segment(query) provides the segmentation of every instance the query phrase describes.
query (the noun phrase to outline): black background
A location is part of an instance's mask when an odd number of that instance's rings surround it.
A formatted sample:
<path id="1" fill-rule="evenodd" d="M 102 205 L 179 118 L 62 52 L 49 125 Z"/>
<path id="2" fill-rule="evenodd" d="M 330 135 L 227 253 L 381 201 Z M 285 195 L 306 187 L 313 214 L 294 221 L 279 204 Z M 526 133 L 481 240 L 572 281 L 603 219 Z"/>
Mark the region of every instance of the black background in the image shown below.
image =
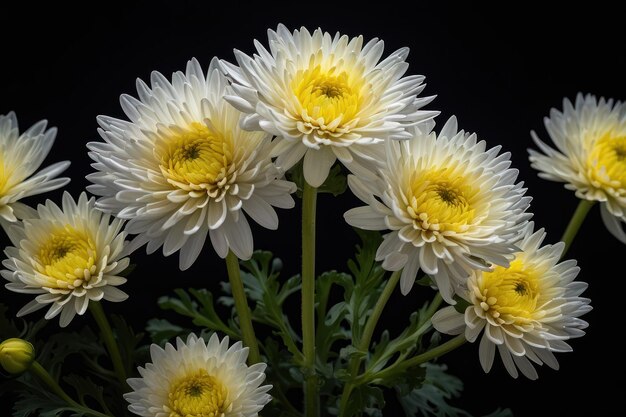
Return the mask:
<path id="1" fill-rule="evenodd" d="M 546 139 L 541 120 L 552 107 L 561 108 L 562 97 L 572 98 L 580 91 L 621 99 L 626 98 L 626 31 L 619 11 L 595 3 L 583 11 L 565 10 L 554 12 L 507 3 L 506 10 L 411 3 L 415 10 L 385 1 L 374 6 L 307 3 L 253 7 L 234 0 L 218 7 L 208 2 L 152 2 L 120 6 L 109 3 L 85 3 L 84 9 L 51 4 L 43 9 L 30 3 L 18 9 L 3 8 L 0 23 L 0 115 L 15 109 L 22 130 L 44 117 L 60 130 L 47 163 L 71 159 L 69 190 L 76 196 L 88 184 L 84 177 L 91 170 L 85 147 L 87 141 L 98 140 L 95 117 L 99 114 L 124 117 L 117 100 L 121 93 L 134 93 L 135 77 L 147 80 L 152 69 L 167 75 L 184 68 L 187 59 L 196 56 L 205 68 L 213 55 L 232 60 L 232 47 L 251 53 L 254 38 L 266 43 L 266 30 L 282 22 L 292 29 L 304 25 L 311 29 L 321 26 L 325 31 L 384 38 L 387 54 L 403 45 L 411 48 L 409 73 L 425 74 L 428 85 L 425 94 L 439 96 L 428 108 L 440 110 L 439 127 L 452 114 L 457 115 L 461 127 L 475 132 L 491 146 L 502 145 L 511 155 L 534 200 L 531 208 L 537 225 L 547 227 L 549 243 L 558 240 L 577 204 L 575 197 L 561 185 L 540 180 L 528 164 L 526 149 L 531 143 L 528 130 L 535 129 Z M 622 386 L 608 382 L 610 377 L 624 378 L 623 317 L 624 272 L 621 263 L 625 247 L 607 233 L 594 208 L 568 255 L 578 259 L 583 271 L 579 278 L 591 284 L 587 293 L 595 309 L 585 317 L 591 323 L 586 337 L 573 341 L 574 352 L 558 355 L 561 371 L 540 367 L 538 382 L 509 378 L 498 359 L 491 374 L 485 375 L 479 365 L 476 345 L 468 345 L 445 358 L 452 372 L 462 377 L 467 387 L 458 404 L 481 416 L 499 406 L 511 407 L 517 416 L 615 414 L 623 407 Z M 124 313 L 138 329 L 159 312 L 155 300 L 175 287 L 205 286 L 214 291 L 225 277 L 224 265 L 207 244 L 201 259 L 185 273 L 178 272 L 176 255 L 166 259 L 160 254 L 146 256 L 143 248 L 131 257 L 139 265 L 124 288 L 130 295 L 129 302 L 104 305 L 107 311 Z M 342 219 L 343 212 L 359 203 L 348 193 L 337 199 L 326 196 L 319 198 L 318 270 L 343 269 L 358 239 Z M 279 212 L 281 225 L 277 233 L 254 228 L 255 247 L 273 251 L 284 260 L 286 273 L 296 273 L 299 266 L 299 209 Z M 404 298 L 396 293 L 379 326 L 399 330 L 418 301 L 431 295 L 421 288 Z M 0 300 L 11 305 L 14 312 L 31 298 L 0 289 Z M 32 204 L 51 198 L 59 202 L 61 190 L 27 201 Z M 88 318 L 77 318 L 71 326 L 76 326 Z M 297 309 L 292 316 L 297 324 Z M 396 415 L 389 409 L 384 415 Z"/>

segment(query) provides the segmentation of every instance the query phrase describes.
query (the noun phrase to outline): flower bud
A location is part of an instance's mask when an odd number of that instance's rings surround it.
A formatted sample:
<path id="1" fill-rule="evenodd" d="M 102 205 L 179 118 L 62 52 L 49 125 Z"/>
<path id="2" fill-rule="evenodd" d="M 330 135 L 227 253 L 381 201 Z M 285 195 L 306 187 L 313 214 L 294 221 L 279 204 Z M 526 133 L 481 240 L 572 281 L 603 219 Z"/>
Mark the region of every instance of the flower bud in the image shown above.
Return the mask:
<path id="1" fill-rule="evenodd" d="M 16 338 L 11 338 L 3 341 L 0 345 L 0 365 L 5 371 L 11 374 L 19 374 L 29 369 L 35 358 L 35 350 L 32 344 L 24 340 Z"/>

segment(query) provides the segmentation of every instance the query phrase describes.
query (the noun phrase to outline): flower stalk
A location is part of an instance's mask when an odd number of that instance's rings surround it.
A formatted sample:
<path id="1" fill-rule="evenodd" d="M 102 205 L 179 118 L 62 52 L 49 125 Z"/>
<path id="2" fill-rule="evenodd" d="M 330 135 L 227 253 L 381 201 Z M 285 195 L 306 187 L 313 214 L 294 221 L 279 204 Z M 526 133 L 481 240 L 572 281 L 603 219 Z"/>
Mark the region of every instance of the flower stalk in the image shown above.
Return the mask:
<path id="1" fill-rule="evenodd" d="M 229 280 L 231 286 L 231 290 L 239 319 L 239 325 L 241 330 L 243 343 L 249 348 L 249 352 L 248 361 L 250 365 L 260 362 L 260 353 L 252 322 L 251 313 L 241 278 L 238 257 L 230 250 L 226 258 L 226 262 Z"/>
<path id="2" fill-rule="evenodd" d="M 315 347 L 315 242 L 317 189 L 305 182 L 303 191 L 302 208 L 302 327 L 305 380 L 304 384 L 305 410 L 305 417 L 315 417 L 319 415 L 319 403 L 315 360 L 316 356 Z"/>
<path id="3" fill-rule="evenodd" d="M 359 352 L 367 353 L 375 329 L 379 319 L 391 295 L 396 287 L 401 276 L 401 269 L 393 273 L 387 282 L 371 314 L 366 323 L 361 339 L 357 345 L 355 346 Z M 355 386 L 352 382 L 347 382 L 344 386 L 340 402 L 340 411 L 339 416 L 345 416 L 345 414 L 351 393 Z M 354 379 L 358 372 L 363 357 L 354 355 L 351 359 L 349 366 L 349 375 Z"/>
<path id="4" fill-rule="evenodd" d="M 84 406 L 74 400 L 66 393 L 43 367 L 43 366 L 36 361 L 34 361 L 29 369 L 29 371 L 39 378 L 53 393 L 73 408 L 80 410 L 87 415 L 98 417 L 112 417 L 107 414 L 102 413 Z"/>
<path id="5" fill-rule="evenodd" d="M 595 201 L 581 199 L 561 239 L 565 243 L 565 247 L 561 256 L 565 256 L 585 219 L 588 213 L 595 203 Z"/>
<path id="6" fill-rule="evenodd" d="M 101 332 L 105 344 L 109 353 L 112 364 L 117 378 L 124 388 L 128 388 L 127 381 L 127 375 L 125 367 L 123 363 L 119 347 L 115 339 L 113 332 L 102 307 L 99 302 L 89 302 L 89 308 Z"/>
<path id="7" fill-rule="evenodd" d="M 401 372 L 409 368 L 415 367 L 431 360 L 439 357 L 454 350 L 462 345 L 467 341 L 463 333 L 444 343 L 422 354 L 413 357 L 404 361 L 395 363 L 389 367 L 371 375 L 366 382 L 370 382 L 374 380 L 384 380 L 388 379 L 396 373 Z"/>

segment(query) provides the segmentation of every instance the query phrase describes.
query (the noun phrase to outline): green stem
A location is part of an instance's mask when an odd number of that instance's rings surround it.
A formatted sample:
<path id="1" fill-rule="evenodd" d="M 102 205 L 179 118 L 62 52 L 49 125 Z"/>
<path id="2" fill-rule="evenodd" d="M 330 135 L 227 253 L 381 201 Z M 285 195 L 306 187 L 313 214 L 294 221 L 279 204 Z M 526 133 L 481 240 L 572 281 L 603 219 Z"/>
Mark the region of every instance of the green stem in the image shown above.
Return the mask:
<path id="1" fill-rule="evenodd" d="M 356 347 L 359 352 L 363 353 L 367 352 L 376 326 L 383 311 L 401 276 L 401 270 L 393 273 L 387 282 L 381 294 L 378 299 L 372 312 L 366 323 L 361 339 Z M 347 407 L 351 393 L 355 386 L 351 381 L 345 384 L 340 401 L 339 416 L 341 417 L 346 416 Z M 356 355 L 351 358 L 349 366 L 349 374 L 353 379 L 357 375 L 362 359 L 361 355 L 357 356 Z"/>
<path id="2" fill-rule="evenodd" d="M 115 340 L 112 330 L 101 305 L 100 302 L 89 302 L 89 308 L 95 320 L 101 331 L 103 339 L 108 350 L 117 378 L 124 388 L 128 388 L 126 370 L 123 363 L 119 348 Z"/>
<path id="3" fill-rule="evenodd" d="M 227 269 L 232 293 L 234 299 L 235 305 L 239 320 L 239 325 L 241 329 L 243 342 L 249 349 L 249 355 L 248 360 L 249 364 L 254 364 L 260 362 L 260 356 L 258 344 L 252 323 L 251 315 L 240 274 L 239 261 L 235 254 L 230 250 L 226 258 Z"/>
<path id="4" fill-rule="evenodd" d="M 454 338 L 424 353 L 404 361 L 395 364 L 371 376 L 369 380 L 381 379 L 383 380 L 395 373 L 400 372 L 409 368 L 415 367 L 421 364 L 441 356 L 463 345 L 466 341 L 464 334 L 460 334 Z"/>
<path id="5" fill-rule="evenodd" d="M 317 189 L 305 182 L 303 191 L 302 208 L 302 325 L 303 347 L 305 379 L 304 384 L 304 404 L 306 417 L 315 417 L 319 415 L 317 378 L 315 370 L 315 359 L 316 355 L 315 348 L 315 249 L 316 209 Z"/>
<path id="6" fill-rule="evenodd" d="M 440 292 L 438 291 L 424 314 L 420 319 L 423 323 L 414 333 L 410 335 L 401 343 L 395 346 L 394 352 L 400 352 L 411 346 L 416 344 L 416 339 L 418 338 L 432 327 L 431 319 L 439 307 L 443 300 Z M 407 351 L 399 355 L 397 362 L 402 362 L 410 352 Z"/>
<path id="7" fill-rule="evenodd" d="M 83 406 L 75 401 L 66 393 L 43 367 L 36 361 L 34 361 L 28 370 L 38 377 L 43 383 L 47 385 L 54 394 L 74 408 L 81 410 L 86 413 L 98 417 L 110 417 L 110 416 Z"/>
<path id="8" fill-rule="evenodd" d="M 401 271 L 395 271 L 390 277 L 376 303 L 371 315 L 367 321 L 360 341 L 357 347 L 359 351 L 366 352 L 369 348 L 370 343 L 376 326 L 383 311 L 389 299 L 396 287 L 401 275 Z"/>
<path id="9" fill-rule="evenodd" d="M 573 215 L 561 239 L 565 243 L 565 247 L 562 254 L 562 257 L 567 253 L 576 235 L 588 213 L 595 203 L 595 201 L 591 201 L 583 199 L 581 199 L 574 214 Z"/>

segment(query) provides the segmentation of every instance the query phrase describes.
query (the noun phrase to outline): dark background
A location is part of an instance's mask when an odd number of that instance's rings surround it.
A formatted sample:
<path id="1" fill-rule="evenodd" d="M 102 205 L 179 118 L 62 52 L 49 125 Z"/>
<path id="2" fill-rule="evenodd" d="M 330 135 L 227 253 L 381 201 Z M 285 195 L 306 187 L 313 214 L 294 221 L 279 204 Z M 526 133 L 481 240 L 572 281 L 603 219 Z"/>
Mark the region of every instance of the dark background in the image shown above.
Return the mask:
<path id="1" fill-rule="evenodd" d="M 253 8 L 237 0 L 218 7 L 208 2 L 154 1 L 133 5 L 86 3 L 84 9 L 54 5 L 43 8 L 30 4 L 15 10 L 3 5 L 0 20 L 0 115 L 15 109 L 22 130 L 44 117 L 60 129 L 56 143 L 46 163 L 69 159 L 73 163 L 67 173 L 73 180 L 68 187 L 75 197 L 88 184 L 84 177 L 91 171 L 84 143 L 97 139 L 95 116 L 101 114 L 124 117 L 117 100 L 121 93 L 134 94 L 135 77 L 146 80 L 153 69 L 168 75 L 183 68 L 190 57 L 197 57 L 205 68 L 213 55 L 232 60 L 232 47 L 251 53 L 254 38 L 266 43 L 266 30 L 284 22 L 291 29 L 304 25 L 311 29 L 321 26 L 325 31 L 384 38 L 387 53 L 406 45 L 411 48 L 409 73 L 425 74 L 428 85 L 425 94 L 439 96 L 428 108 L 440 110 L 439 127 L 452 114 L 457 115 L 461 127 L 475 132 L 491 146 L 500 145 L 512 154 L 513 163 L 534 199 L 531 209 L 537 225 L 547 227 L 549 243 L 558 240 L 578 202 L 562 185 L 540 180 L 529 166 L 526 150 L 531 144 L 529 129 L 534 129 L 547 138 L 541 122 L 551 107 L 561 108 L 562 97 L 572 98 L 580 91 L 617 99 L 626 99 L 626 29 L 619 11 L 594 3 L 585 10 L 554 12 L 509 4 L 505 10 L 410 3 L 416 11 L 385 1 L 371 8 L 363 3 L 356 6 L 312 4 L 269 5 Z M 510 378 L 497 357 L 493 372 L 485 376 L 479 365 L 476 345 L 468 345 L 445 358 L 452 372 L 462 377 L 466 384 L 464 396 L 456 403 L 481 416 L 499 406 L 511 407 L 517 416 L 544 415 L 584 415 L 602 410 L 602 415 L 613 415 L 623 409 L 622 387 L 608 382 L 616 371 L 623 382 L 625 371 L 622 340 L 624 275 L 620 257 L 626 250 L 602 225 L 597 208 L 593 210 L 568 255 L 579 260 L 582 270 L 579 278 L 591 284 L 585 295 L 592 298 L 594 309 L 586 318 L 590 324 L 587 337 L 573 341 L 574 353 L 559 354 L 560 372 L 541 366 L 539 381 Z M 207 245 L 203 257 L 185 273 L 178 272 L 176 255 L 166 259 L 160 254 L 146 256 L 143 248 L 131 257 L 139 265 L 124 288 L 131 295 L 130 302 L 104 305 L 107 311 L 124 313 L 138 329 L 151 317 L 159 313 L 155 300 L 175 287 L 205 286 L 214 291 L 225 277 L 224 264 Z M 348 193 L 335 200 L 325 195 L 319 199 L 318 270 L 343 269 L 358 238 L 343 221 L 342 212 L 359 203 Z M 271 250 L 284 260 L 286 273 L 296 273 L 299 266 L 299 210 L 280 211 L 281 226 L 276 233 L 255 228 L 255 247 Z M 430 295 L 422 287 L 405 298 L 396 293 L 379 326 L 399 330 L 419 299 Z M 0 301 L 11 304 L 14 312 L 31 298 L 1 289 Z M 51 198 L 59 202 L 61 190 L 27 201 L 32 204 Z M 72 325 L 80 325 L 80 317 Z"/>

